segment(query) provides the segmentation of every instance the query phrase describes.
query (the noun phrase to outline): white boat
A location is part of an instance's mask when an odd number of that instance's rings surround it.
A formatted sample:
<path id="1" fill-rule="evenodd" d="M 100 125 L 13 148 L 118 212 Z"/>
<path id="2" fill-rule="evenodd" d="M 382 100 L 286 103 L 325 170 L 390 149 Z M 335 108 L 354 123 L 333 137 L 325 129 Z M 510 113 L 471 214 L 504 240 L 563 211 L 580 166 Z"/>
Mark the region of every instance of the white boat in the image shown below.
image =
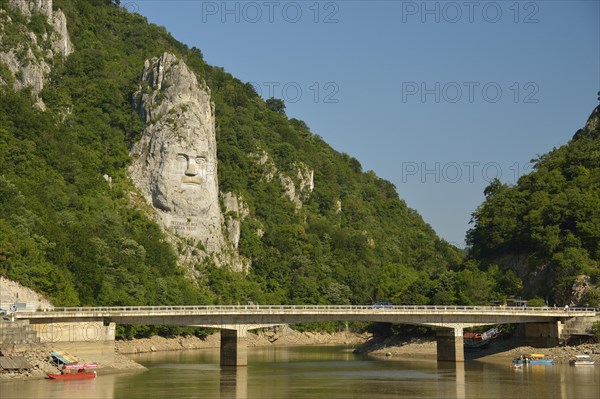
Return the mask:
<path id="1" fill-rule="evenodd" d="M 591 359 L 589 355 L 576 355 L 575 358 L 571 359 L 569 363 L 574 366 L 580 366 L 584 365 L 587 366 L 591 366 L 595 365 L 595 361 Z"/>

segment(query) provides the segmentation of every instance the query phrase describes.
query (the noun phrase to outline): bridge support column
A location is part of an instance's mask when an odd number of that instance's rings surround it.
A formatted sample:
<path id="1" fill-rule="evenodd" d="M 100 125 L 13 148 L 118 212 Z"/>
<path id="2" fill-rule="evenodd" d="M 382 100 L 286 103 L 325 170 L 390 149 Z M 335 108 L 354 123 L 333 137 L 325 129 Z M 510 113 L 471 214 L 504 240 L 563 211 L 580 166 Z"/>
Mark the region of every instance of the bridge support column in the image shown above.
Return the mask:
<path id="1" fill-rule="evenodd" d="M 437 337 L 437 361 L 464 362 L 463 330 L 463 326 L 456 326 L 454 327 L 439 328 L 436 333 Z"/>
<path id="2" fill-rule="evenodd" d="M 220 365 L 223 367 L 232 367 L 247 366 L 247 344 L 245 338 L 245 331 L 237 330 L 221 329 L 220 332 L 221 337 L 220 348 Z"/>

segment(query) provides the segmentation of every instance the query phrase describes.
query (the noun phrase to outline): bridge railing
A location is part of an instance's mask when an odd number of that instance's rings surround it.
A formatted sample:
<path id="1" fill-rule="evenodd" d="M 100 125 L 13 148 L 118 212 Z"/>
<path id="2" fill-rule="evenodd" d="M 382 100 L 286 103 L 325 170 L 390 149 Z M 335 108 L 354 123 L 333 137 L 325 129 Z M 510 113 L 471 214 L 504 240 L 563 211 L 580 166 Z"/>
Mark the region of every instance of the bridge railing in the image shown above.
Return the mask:
<path id="1" fill-rule="evenodd" d="M 385 305 L 378 304 L 374 305 L 198 305 L 176 306 L 120 306 L 98 307 L 58 307 L 42 309 L 38 309 L 38 312 L 111 312 L 184 311 L 220 312 L 227 311 L 247 311 L 251 310 L 258 311 L 320 311 L 324 312 L 339 311 L 349 312 L 354 311 L 466 311 L 479 312 L 483 311 L 494 312 L 511 311 L 530 312 L 554 312 L 558 313 L 573 312 L 600 312 L 600 309 L 581 307 L 568 308 L 556 307 L 520 307 L 498 306 L 458 306 L 436 305 Z"/>

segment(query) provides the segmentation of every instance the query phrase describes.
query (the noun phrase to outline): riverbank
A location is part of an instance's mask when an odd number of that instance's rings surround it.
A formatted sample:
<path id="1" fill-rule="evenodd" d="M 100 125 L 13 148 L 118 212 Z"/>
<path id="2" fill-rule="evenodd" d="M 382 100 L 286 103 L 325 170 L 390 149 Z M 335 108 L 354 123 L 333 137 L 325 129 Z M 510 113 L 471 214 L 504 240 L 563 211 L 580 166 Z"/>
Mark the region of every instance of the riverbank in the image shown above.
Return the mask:
<path id="1" fill-rule="evenodd" d="M 248 333 L 246 339 L 248 347 L 320 345 L 352 345 L 356 347 L 355 352 L 389 360 L 422 358 L 429 359 L 436 359 L 436 342 L 434 338 L 402 338 L 398 337 L 374 338 L 370 335 L 347 332 L 328 333 L 310 332 L 298 332 L 288 328 L 284 329 L 263 331 L 257 334 Z M 114 346 L 115 352 L 111 358 L 100 361 L 92 357 L 79 357 L 77 353 L 73 353 L 80 362 L 97 363 L 99 372 L 103 374 L 117 373 L 126 371 L 145 370 L 143 366 L 128 358 L 126 355 L 149 352 L 211 349 L 220 348 L 220 337 L 218 332 L 203 339 L 194 336 L 167 338 L 156 336 L 150 338 L 116 341 Z M 600 344 L 588 344 L 549 348 L 535 348 L 523 345 L 521 340 L 513 339 L 497 339 L 488 347 L 481 350 L 465 352 L 465 360 L 509 361 L 523 353 L 542 353 L 559 364 L 568 363 L 569 359 L 578 354 L 589 354 L 600 366 Z M 50 352 L 57 349 L 59 345 L 43 344 L 28 344 L 2 348 L 3 355 L 24 357 L 32 366 L 28 371 L 0 372 L 0 380 L 39 378 L 45 378 L 47 373 L 60 373 L 59 368 L 50 361 Z"/>
<path id="2" fill-rule="evenodd" d="M 573 346 L 565 346 L 546 348 L 537 348 L 525 345 L 522 340 L 515 338 L 509 339 L 498 339 L 494 341 L 487 347 L 480 350 L 465 351 L 465 360 L 485 360 L 504 359 L 509 360 L 515 358 L 524 353 L 541 353 L 552 359 L 558 364 L 565 364 L 576 355 L 587 354 L 600 366 L 600 343 L 584 344 Z M 370 340 L 356 349 L 356 353 L 361 353 L 380 358 L 435 358 L 437 353 L 436 342 L 434 338 L 413 338 L 389 337 L 384 339 L 378 338 Z"/>
<path id="3" fill-rule="evenodd" d="M 319 332 L 300 332 L 287 328 L 263 331 L 257 334 L 248 332 L 245 338 L 248 347 L 284 346 L 305 345 L 362 345 L 372 336 L 368 334 L 360 334 L 349 332 L 323 333 Z M 214 333 L 203 339 L 193 336 L 168 338 L 157 336 L 147 338 L 128 340 L 120 340 L 115 342 L 116 352 L 122 354 L 132 354 L 165 351 L 171 351 L 195 349 L 220 348 L 220 333 Z"/>
<path id="4" fill-rule="evenodd" d="M 29 370 L 15 371 L 3 371 L 0 375 L 0 381 L 4 380 L 38 378 L 46 378 L 48 373 L 59 373 L 61 372 L 58 366 L 52 362 L 50 353 L 58 348 L 56 345 L 46 344 L 21 344 L 23 345 L 2 346 L 2 352 L 3 356 L 22 357 L 32 366 Z M 145 370 L 145 367 L 141 365 L 121 354 L 117 353 L 110 357 L 110 360 L 100 360 L 78 356 L 74 353 L 80 363 L 97 363 L 97 370 L 104 374 L 118 373 L 127 370 L 131 371 L 136 370 Z"/>
<path id="5" fill-rule="evenodd" d="M 82 363 L 96 363 L 98 372 L 102 374 L 111 374 L 125 371 L 146 370 L 143 366 L 128 358 L 126 355 L 151 352 L 208 349 L 220 348 L 220 334 L 216 333 L 208 336 L 203 339 L 193 336 L 168 338 L 157 336 L 139 339 L 114 341 L 114 353 L 109 356 L 96 357 L 92 355 L 82 355 L 75 350 L 69 351 Z M 330 333 L 308 332 L 298 332 L 288 328 L 269 330 L 258 333 L 248 333 L 245 339 L 249 347 L 285 346 L 306 345 L 360 345 L 370 338 L 370 335 L 347 332 Z M 47 373 L 60 373 L 60 369 L 51 361 L 50 351 L 61 350 L 60 342 L 55 344 L 35 344 L 2 346 L 1 351 L 4 356 L 23 357 L 32 366 L 29 370 L 17 371 L 5 371 L 0 374 L 0 381 L 15 379 L 46 378 Z"/>

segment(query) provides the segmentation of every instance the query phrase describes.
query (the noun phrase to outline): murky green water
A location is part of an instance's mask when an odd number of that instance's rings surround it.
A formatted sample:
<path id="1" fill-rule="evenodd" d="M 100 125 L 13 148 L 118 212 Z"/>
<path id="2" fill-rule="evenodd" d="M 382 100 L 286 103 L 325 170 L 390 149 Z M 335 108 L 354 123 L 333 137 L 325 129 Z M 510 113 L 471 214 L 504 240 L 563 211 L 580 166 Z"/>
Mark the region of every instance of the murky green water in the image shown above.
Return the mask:
<path id="1" fill-rule="evenodd" d="M 141 398 L 145 399 L 184 398 L 304 398 L 308 399 L 391 398 L 460 398 L 489 399 L 493 398 L 600 399 L 600 367 L 571 367 L 567 365 L 533 366 L 513 371 L 506 360 L 494 362 L 470 361 L 463 364 L 441 364 L 431 358 L 420 360 L 411 359 L 375 360 L 354 355 L 345 347 L 294 347 L 279 348 L 249 349 L 248 368 L 221 370 L 218 365 L 218 351 L 210 350 L 158 353 L 135 356 L 135 360 L 148 367 L 149 371 L 114 375 L 100 375 L 95 380 L 81 381 L 56 381 L 44 380 L 5 382 L 0 385 L 0 398 L 93 398 L 120 399 Z"/>

